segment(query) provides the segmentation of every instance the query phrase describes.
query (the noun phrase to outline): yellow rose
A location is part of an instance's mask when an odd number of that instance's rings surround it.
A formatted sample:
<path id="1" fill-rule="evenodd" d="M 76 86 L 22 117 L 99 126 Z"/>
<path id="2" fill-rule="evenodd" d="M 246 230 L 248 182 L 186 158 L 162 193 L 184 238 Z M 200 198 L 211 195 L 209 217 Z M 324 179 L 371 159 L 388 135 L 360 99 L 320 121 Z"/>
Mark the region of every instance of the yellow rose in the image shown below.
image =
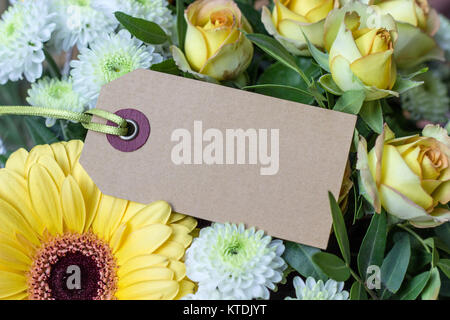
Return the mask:
<path id="1" fill-rule="evenodd" d="M 323 31 L 324 21 L 330 11 L 339 4 L 339 0 L 274 0 L 274 6 L 272 14 L 267 7 L 264 7 L 262 13 L 262 21 L 265 26 L 267 31 L 281 43 L 292 53 L 298 55 L 310 55 L 305 38 L 302 32 L 303 31 L 307 37 L 315 46 L 323 48 Z"/>
<path id="2" fill-rule="evenodd" d="M 172 47 L 172 53 L 177 64 L 183 71 L 192 73 L 201 78 L 207 76 L 219 81 L 224 80 L 232 80 L 237 78 L 248 68 L 253 56 L 253 45 L 245 36 L 241 31 L 242 30 L 248 33 L 252 33 L 252 28 L 235 3 L 231 0 L 198 0 L 189 5 L 185 12 L 185 17 L 187 24 L 187 31 L 185 41 L 185 55 L 177 47 Z"/>
<path id="3" fill-rule="evenodd" d="M 394 44 L 397 37 L 395 21 L 388 15 L 381 15 L 374 8 L 358 3 L 350 3 L 342 8 L 333 10 L 326 19 L 324 37 L 325 47 L 329 53 L 329 64 L 333 80 L 342 91 L 361 90 L 366 91 L 366 101 L 376 100 L 395 93 L 391 91 L 396 81 L 396 66 L 393 60 Z"/>
<path id="4" fill-rule="evenodd" d="M 389 14 L 398 22 L 399 41 L 396 46 L 395 58 L 399 67 L 406 68 L 412 67 L 432 59 L 443 60 L 443 51 L 437 45 L 433 37 L 439 28 L 439 18 L 437 13 L 434 9 L 430 7 L 427 0 L 372 0 L 373 4 L 384 13 Z"/>
<path id="5" fill-rule="evenodd" d="M 389 213 L 399 218 L 408 220 L 417 227 L 434 227 L 450 220 L 450 211 L 444 207 L 450 200 L 450 139 L 446 130 L 438 126 L 429 125 L 424 128 L 422 136 L 418 135 L 400 138 L 396 138 L 393 132 L 386 125 L 383 133 L 377 138 L 375 146 L 368 155 L 364 138 L 361 138 L 358 153 L 358 160 L 357 167 L 360 173 L 361 183 L 367 199 L 373 204 L 376 211 L 380 212 L 382 207 Z"/>

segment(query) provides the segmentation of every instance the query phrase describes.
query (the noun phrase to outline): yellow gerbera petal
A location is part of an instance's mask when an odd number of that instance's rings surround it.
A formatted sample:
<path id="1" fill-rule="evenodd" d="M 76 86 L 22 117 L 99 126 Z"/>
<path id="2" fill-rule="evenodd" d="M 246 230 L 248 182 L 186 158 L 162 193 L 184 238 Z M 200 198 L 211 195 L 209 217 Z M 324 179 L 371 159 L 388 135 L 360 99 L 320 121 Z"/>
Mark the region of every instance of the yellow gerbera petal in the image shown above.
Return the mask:
<path id="1" fill-rule="evenodd" d="M 179 285 L 177 281 L 171 280 L 158 280 L 154 281 L 147 281 L 138 283 L 121 289 L 117 291 L 116 296 L 118 299 L 131 300 L 146 300 L 150 299 L 155 300 L 160 300 L 173 299 L 177 294 L 179 290 Z"/>
<path id="2" fill-rule="evenodd" d="M 186 268 L 185 264 L 179 261 L 174 260 L 170 260 L 169 266 L 168 267 L 174 272 L 175 280 L 179 281 L 183 279 L 186 275 Z"/>
<path id="3" fill-rule="evenodd" d="M 42 166 L 38 164 L 34 164 L 31 168 L 29 174 L 28 183 L 29 193 L 32 205 L 36 213 L 38 213 L 46 229 L 53 235 L 63 233 L 63 216 L 60 198 L 58 190 L 53 180 L 47 170 Z"/>
<path id="4" fill-rule="evenodd" d="M 29 171 L 30 168 L 39 161 L 40 158 L 44 156 L 54 157 L 53 151 L 52 150 L 49 145 L 39 145 L 35 147 L 29 152 L 29 154 L 25 164 L 24 177 L 28 177 Z"/>
<path id="5" fill-rule="evenodd" d="M 25 276 L 10 272 L 0 270 L 0 298 L 4 298 L 15 295 L 27 290 L 26 280 Z"/>
<path id="6" fill-rule="evenodd" d="M 165 267 L 169 265 L 169 259 L 165 256 L 154 254 L 149 254 L 147 255 L 143 255 L 134 257 L 125 262 L 118 270 L 118 274 L 119 278 L 129 273 L 142 268 L 157 267 Z"/>
<path id="7" fill-rule="evenodd" d="M 129 273 L 119 279 L 118 285 L 119 289 L 128 287 L 129 286 L 140 282 L 160 280 L 174 280 L 174 271 L 168 268 L 162 267 L 153 267 L 151 268 L 145 268 L 139 269 Z"/>
<path id="8" fill-rule="evenodd" d="M 166 224 L 170 216 L 171 212 L 171 207 L 167 202 L 163 201 L 157 201 L 145 207 L 137 213 L 132 218 L 128 220 L 128 223 L 135 229 L 141 228 L 151 224 Z"/>
<path id="9" fill-rule="evenodd" d="M 176 224 L 172 224 L 174 225 L 171 225 L 173 232 L 169 240 L 176 242 L 183 246 L 185 248 L 186 248 L 191 244 L 192 240 L 192 236 L 188 234 L 191 232 L 188 228 L 182 225 Z"/>
<path id="10" fill-rule="evenodd" d="M 0 243 L 0 264 L 9 268 L 13 270 L 24 271 L 28 271 L 32 263 L 31 259 L 19 250 L 13 247 L 3 243 Z"/>
<path id="11" fill-rule="evenodd" d="M 181 280 L 179 284 L 180 286 L 179 292 L 175 298 L 175 300 L 178 300 L 189 294 L 193 294 L 195 289 L 195 285 L 193 282 L 186 280 Z"/>
<path id="12" fill-rule="evenodd" d="M 69 175 L 64 181 L 62 186 L 61 195 L 61 200 L 63 211 L 63 217 L 66 228 L 71 231 L 79 233 L 83 233 L 84 228 L 85 224 L 86 214 L 85 206 L 83 196 L 79 187 L 77 183 L 73 177 Z"/>
<path id="13" fill-rule="evenodd" d="M 190 232 L 195 229 L 195 228 L 197 225 L 197 220 L 189 216 L 183 216 L 183 218 L 178 220 L 168 222 L 171 224 L 174 224 L 181 225 L 187 228 L 189 231 Z"/>
<path id="14" fill-rule="evenodd" d="M 100 201 L 101 197 L 101 193 L 99 189 L 95 185 L 81 165 L 77 164 L 73 169 L 72 174 L 78 185 L 83 195 L 84 200 L 85 204 L 86 216 L 85 223 L 85 227 L 84 232 L 88 231 L 92 224 L 95 218 Z"/>
<path id="15" fill-rule="evenodd" d="M 96 234 L 101 238 L 108 241 L 120 223 L 128 205 L 128 201 L 122 199 L 116 198 L 106 195 L 102 195 L 97 212 L 97 213 L 92 225 L 93 231 Z"/>
<path id="16" fill-rule="evenodd" d="M 71 168 L 72 172 L 76 165 L 80 165 L 78 163 L 83 147 L 83 142 L 79 140 L 72 140 L 64 144 L 68 158 Z"/>
<path id="17" fill-rule="evenodd" d="M 132 232 L 128 236 L 123 243 L 122 247 L 117 251 L 116 255 L 119 265 L 123 265 L 123 263 L 132 258 L 136 256 L 153 253 L 157 249 L 169 238 L 172 233 L 172 229 L 168 226 L 159 224 L 153 224 L 155 225 L 150 225 Z"/>
<path id="18" fill-rule="evenodd" d="M 23 217 L 8 203 L 0 198 L 0 233 L 7 235 L 14 239 L 17 234 L 22 234 L 26 239 L 34 244 L 34 245 L 39 246 L 40 242 L 37 235 Z"/>
<path id="19" fill-rule="evenodd" d="M 40 159 L 36 162 L 41 165 L 42 165 L 42 167 L 46 168 L 48 173 L 49 173 L 58 189 L 58 191 L 60 191 L 65 178 L 66 177 L 64 173 L 54 158 L 48 156 L 44 156 L 39 158 Z"/>
<path id="20" fill-rule="evenodd" d="M 185 250 L 184 246 L 180 244 L 177 242 L 171 241 L 167 241 L 155 251 L 155 254 L 159 254 L 167 257 L 174 260 L 179 260 L 184 256 Z"/>
<path id="21" fill-rule="evenodd" d="M 22 292 L 20 293 L 3 298 L 0 298 L 0 300 L 24 300 L 28 297 L 28 293 L 26 292 Z"/>
<path id="22" fill-rule="evenodd" d="M 32 209 L 30 203 L 26 180 L 15 172 L 5 169 L 0 171 L 0 198 L 7 202 L 22 215 L 29 224 L 37 233 L 41 234 L 44 228 L 40 219 Z"/>
<path id="23" fill-rule="evenodd" d="M 71 172 L 71 166 L 66 150 L 65 144 L 61 143 L 55 143 L 49 146 L 52 148 L 54 154 L 54 158 L 57 163 L 66 176 L 70 174 Z"/>
<path id="24" fill-rule="evenodd" d="M 25 149 L 21 148 L 15 152 L 11 154 L 11 155 L 8 159 L 5 165 L 5 168 L 14 171 L 19 174 L 19 175 L 24 176 L 24 172 L 26 160 L 29 154 Z"/>

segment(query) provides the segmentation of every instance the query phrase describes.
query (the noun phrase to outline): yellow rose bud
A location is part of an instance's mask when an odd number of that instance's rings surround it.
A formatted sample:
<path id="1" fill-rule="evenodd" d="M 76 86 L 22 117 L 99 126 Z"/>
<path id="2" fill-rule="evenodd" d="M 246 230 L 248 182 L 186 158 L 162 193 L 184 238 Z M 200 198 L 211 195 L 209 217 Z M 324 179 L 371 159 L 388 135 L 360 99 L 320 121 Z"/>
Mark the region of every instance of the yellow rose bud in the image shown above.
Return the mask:
<path id="1" fill-rule="evenodd" d="M 444 60 L 443 51 L 437 45 L 433 38 L 434 34 L 439 30 L 439 18 L 437 13 L 434 9 L 430 7 L 427 0 L 381 0 L 375 1 L 371 0 L 374 4 L 382 13 L 391 15 L 398 23 L 399 40 L 396 46 L 395 58 L 399 67 L 404 68 L 410 68 L 432 59 L 440 60 Z"/>
<path id="2" fill-rule="evenodd" d="M 418 135 L 400 138 L 396 138 L 391 130 L 386 125 L 383 134 L 379 136 L 373 149 L 367 154 L 365 141 L 362 137 L 360 144 L 357 167 L 360 171 L 361 181 L 369 200 L 374 206 L 377 212 L 380 212 L 381 206 L 389 213 L 401 219 L 408 220 L 417 227 L 434 227 L 450 220 L 450 211 L 442 206 L 447 204 L 450 200 L 450 138 L 445 129 L 438 126 L 429 125 L 423 129 L 422 136 Z"/>
<path id="3" fill-rule="evenodd" d="M 252 28 L 235 3 L 231 0 L 197 0 L 188 7 L 185 12 L 185 17 L 187 24 L 187 31 L 185 41 L 185 58 L 182 54 L 179 49 L 172 48 L 176 62 L 182 70 L 189 69 L 195 73 L 208 76 L 217 80 L 233 80 L 240 76 L 248 67 L 253 57 L 253 45 L 240 30 L 250 33 L 252 32 Z M 186 66 L 186 60 L 189 66 Z"/>
<path id="4" fill-rule="evenodd" d="M 323 30 L 324 20 L 332 9 L 339 6 L 339 0 L 274 0 L 274 7 L 272 13 L 264 6 L 262 16 L 262 20 L 268 32 L 284 45 L 291 53 L 299 55 L 310 55 L 305 38 L 302 32 L 303 31 L 307 37 L 315 46 L 323 48 Z"/>
<path id="5" fill-rule="evenodd" d="M 325 22 L 325 46 L 329 53 L 329 64 L 332 77 L 338 87 L 343 91 L 362 90 L 366 91 L 366 101 L 382 98 L 392 93 L 392 89 L 396 81 L 396 66 L 393 58 L 395 41 L 397 37 L 395 23 L 390 15 L 380 15 L 371 7 L 358 3 L 351 3 L 341 9 L 337 9 L 330 13 Z"/>

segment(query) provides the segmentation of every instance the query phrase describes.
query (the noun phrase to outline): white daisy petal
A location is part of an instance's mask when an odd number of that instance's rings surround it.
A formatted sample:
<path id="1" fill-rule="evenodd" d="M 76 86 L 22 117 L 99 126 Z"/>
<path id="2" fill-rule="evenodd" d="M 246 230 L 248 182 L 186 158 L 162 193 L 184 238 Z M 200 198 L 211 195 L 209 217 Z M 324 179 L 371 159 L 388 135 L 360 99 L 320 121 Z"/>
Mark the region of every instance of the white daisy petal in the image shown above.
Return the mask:
<path id="1" fill-rule="evenodd" d="M 330 279 L 324 284 L 322 280 L 316 281 L 313 277 L 308 277 L 305 282 L 298 276 L 293 279 L 293 283 L 297 298 L 287 297 L 284 299 L 289 300 L 347 300 L 349 296 L 349 293 L 343 289 L 344 283 L 342 282 L 337 282 L 334 280 Z"/>

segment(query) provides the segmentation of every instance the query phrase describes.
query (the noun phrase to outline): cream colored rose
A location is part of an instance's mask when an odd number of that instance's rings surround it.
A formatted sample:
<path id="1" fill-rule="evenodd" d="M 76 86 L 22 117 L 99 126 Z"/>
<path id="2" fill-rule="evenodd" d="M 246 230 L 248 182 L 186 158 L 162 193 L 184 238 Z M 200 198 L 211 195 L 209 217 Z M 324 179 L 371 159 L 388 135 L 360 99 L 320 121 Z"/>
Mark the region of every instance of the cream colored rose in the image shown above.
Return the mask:
<path id="1" fill-rule="evenodd" d="M 253 56 L 253 45 L 245 36 L 241 31 L 242 30 L 248 33 L 252 33 L 252 28 L 235 3 L 230 0 L 197 0 L 188 7 L 185 12 L 185 17 L 187 24 L 187 31 L 185 41 L 185 56 L 177 47 L 172 47 L 172 52 L 178 65 L 183 71 L 192 72 L 200 76 L 205 75 L 217 80 L 232 80 L 237 78 L 248 68 Z"/>
<path id="2" fill-rule="evenodd" d="M 366 91 L 366 101 L 380 99 L 392 93 L 392 89 L 396 81 L 396 66 L 393 58 L 395 41 L 397 37 L 395 22 L 389 15 L 380 15 L 373 7 L 369 7 L 360 3 L 350 3 L 342 8 L 333 10 L 326 19 L 325 26 L 325 47 L 329 53 L 329 65 L 333 80 L 342 91 L 361 90 Z"/>
<path id="3" fill-rule="evenodd" d="M 377 212 L 381 211 L 381 206 L 389 213 L 399 218 L 408 220 L 417 227 L 434 227 L 450 220 L 450 211 L 444 207 L 450 200 L 450 138 L 445 129 L 438 126 L 429 125 L 424 128 L 422 136 L 416 135 L 408 137 L 396 138 L 391 130 L 386 125 L 383 134 L 377 138 L 375 146 L 367 156 L 366 144 L 363 137 L 360 142 L 357 167 L 360 171 L 361 183 L 366 193 L 366 197 L 374 206 Z"/>
<path id="4" fill-rule="evenodd" d="M 264 7 L 262 13 L 262 20 L 268 32 L 284 45 L 291 53 L 298 55 L 310 55 L 303 32 L 307 37 L 315 46 L 323 48 L 323 32 L 324 20 L 332 9 L 338 6 L 339 1 L 335 0 L 274 0 L 274 7 L 271 13 L 268 8 Z"/>

